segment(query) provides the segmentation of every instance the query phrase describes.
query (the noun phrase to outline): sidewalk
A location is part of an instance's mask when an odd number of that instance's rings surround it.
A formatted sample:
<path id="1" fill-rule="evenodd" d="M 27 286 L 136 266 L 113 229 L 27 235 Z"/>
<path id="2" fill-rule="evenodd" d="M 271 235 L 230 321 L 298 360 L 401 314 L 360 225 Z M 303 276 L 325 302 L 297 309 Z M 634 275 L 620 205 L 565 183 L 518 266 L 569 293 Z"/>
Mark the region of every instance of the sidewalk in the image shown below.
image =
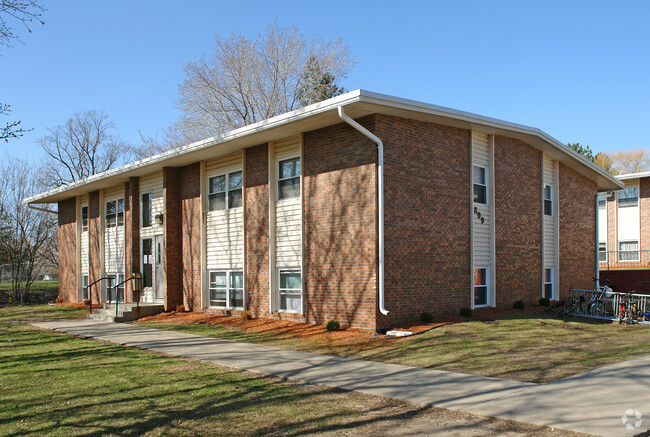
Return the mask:
<path id="1" fill-rule="evenodd" d="M 307 353 L 276 348 L 131 325 L 83 320 L 60 321 L 31 323 L 37 327 L 198 360 L 225 366 L 317 384 L 403 400 L 419 404 L 465 411 L 470 413 L 503 418 L 605 436 L 633 436 L 650 428 L 650 356 L 606 367 L 548 384 L 542 385 L 442 371 Z M 621 418 L 627 409 L 638 410 L 643 416 L 641 427 L 630 430 L 623 425 Z M 628 421 L 633 425 L 638 419 L 633 417 Z"/>

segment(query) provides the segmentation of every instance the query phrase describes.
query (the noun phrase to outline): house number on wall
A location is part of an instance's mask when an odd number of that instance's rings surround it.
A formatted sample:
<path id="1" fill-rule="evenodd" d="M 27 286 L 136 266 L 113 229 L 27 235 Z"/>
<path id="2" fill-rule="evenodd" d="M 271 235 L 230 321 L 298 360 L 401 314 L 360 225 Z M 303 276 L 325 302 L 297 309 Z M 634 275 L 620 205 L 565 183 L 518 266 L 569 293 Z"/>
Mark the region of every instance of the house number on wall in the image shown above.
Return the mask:
<path id="1" fill-rule="evenodd" d="M 484 216 L 483 218 L 481 214 L 478 210 L 477 207 L 474 207 L 474 213 L 479 220 L 480 220 L 481 224 L 485 223 L 484 222 Z"/>

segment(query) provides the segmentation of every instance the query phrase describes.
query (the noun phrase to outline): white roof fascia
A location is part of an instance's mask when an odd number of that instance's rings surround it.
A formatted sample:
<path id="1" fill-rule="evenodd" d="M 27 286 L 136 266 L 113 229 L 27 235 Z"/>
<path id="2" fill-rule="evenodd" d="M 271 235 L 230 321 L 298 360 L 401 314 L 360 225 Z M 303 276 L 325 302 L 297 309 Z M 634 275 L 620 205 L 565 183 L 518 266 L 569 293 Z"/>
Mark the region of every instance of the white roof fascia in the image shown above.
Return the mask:
<path id="1" fill-rule="evenodd" d="M 647 172 L 632 173 L 614 176 L 619 180 L 638 179 L 648 177 L 650 177 L 650 171 L 645 171 Z"/>

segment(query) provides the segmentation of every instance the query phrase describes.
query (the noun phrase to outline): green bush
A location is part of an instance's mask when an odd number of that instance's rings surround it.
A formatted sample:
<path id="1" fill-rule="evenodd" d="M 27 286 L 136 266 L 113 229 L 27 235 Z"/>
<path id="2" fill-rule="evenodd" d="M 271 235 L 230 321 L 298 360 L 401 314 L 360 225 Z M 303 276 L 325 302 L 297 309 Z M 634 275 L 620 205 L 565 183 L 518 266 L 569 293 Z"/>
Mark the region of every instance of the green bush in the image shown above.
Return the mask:
<path id="1" fill-rule="evenodd" d="M 518 300 L 513 303 L 513 308 L 518 309 L 519 309 L 523 310 L 525 307 L 524 301 L 520 300 Z"/>
<path id="2" fill-rule="evenodd" d="M 421 323 L 431 323 L 434 321 L 434 317 L 432 313 L 427 312 L 423 312 L 422 314 L 421 312 L 419 319 Z"/>
<path id="3" fill-rule="evenodd" d="M 543 306 L 550 307 L 550 299 L 548 298 L 540 298 L 539 301 L 538 300 L 540 306 Z"/>
<path id="4" fill-rule="evenodd" d="M 472 312 L 471 308 L 467 307 L 462 307 L 464 308 L 460 308 L 459 313 L 460 316 L 466 317 L 470 317 L 472 316 Z"/>
<path id="5" fill-rule="evenodd" d="M 340 327 L 340 323 L 336 320 L 330 320 L 327 324 L 326 326 L 328 331 L 335 331 L 339 329 Z"/>

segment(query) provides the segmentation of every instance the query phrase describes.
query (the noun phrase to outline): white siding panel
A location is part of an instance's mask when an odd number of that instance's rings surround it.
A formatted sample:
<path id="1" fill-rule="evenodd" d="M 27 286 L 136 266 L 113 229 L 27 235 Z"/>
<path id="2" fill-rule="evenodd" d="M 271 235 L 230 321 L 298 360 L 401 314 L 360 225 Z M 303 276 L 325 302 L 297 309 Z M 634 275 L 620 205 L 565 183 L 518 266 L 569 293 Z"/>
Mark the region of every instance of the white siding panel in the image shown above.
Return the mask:
<path id="1" fill-rule="evenodd" d="M 276 203 L 276 265 L 278 268 L 285 267 L 293 267 L 301 265 L 301 249 L 302 245 L 301 240 L 301 204 L 300 197 L 288 199 L 284 199 Z"/>
<path id="2" fill-rule="evenodd" d="M 292 157 L 299 156 L 300 152 L 300 136 L 295 136 L 275 142 L 275 156 L 276 160 L 281 160 Z"/>
<path id="3" fill-rule="evenodd" d="M 544 244 L 544 268 L 551 268 L 555 267 L 555 229 L 553 216 L 543 215 L 544 237 L 543 246 Z M 554 172 L 554 163 L 547 155 L 543 155 L 543 185 L 551 185 L 552 195 L 555 196 L 555 190 L 558 188 L 554 186 L 555 177 Z M 557 214 L 557 205 L 553 204 L 553 214 Z"/>
<path id="4" fill-rule="evenodd" d="M 139 183 L 139 190 L 140 194 L 139 201 L 141 203 L 143 194 L 148 193 L 152 193 L 152 212 L 151 217 L 153 226 L 145 228 L 141 228 L 141 238 L 152 238 L 153 235 L 160 234 L 163 232 L 163 225 L 157 225 L 153 219 L 157 214 L 164 212 L 163 195 L 163 177 L 162 172 L 158 172 L 141 177 Z M 140 204 L 140 214 L 142 214 L 142 204 Z M 141 217 L 138 218 L 141 227 Z"/>
<path id="5" fill-rule="evenodd" d="M 105 272 L 110 273 L 122 273 L 124 270 L 124 226 L 107 228 L 105 231 Z"/>
<path id="6" fill-rule="evenodd" d="M 489 206 L 482 204 L 473 204 L 483 220 L 483 224 L 476 213 L 473 214 L 473 262 L 476 267 L 490 265 L 490 225 Z M 489 156 L 488 135 L 480 132 L 472 132 L 472 160 L 474 165 L 478 165 L 489 168 Z M 486 174 L 489 194 L 489 170 Z M 488 196 L 488 203 L 492 201 Z"/>
<path id="7" fill-rule="evenodd" d="M 89 242 L 88 231 L 84 231 L 86 232 L 81 232 L 81 274 L 89 274 L 89 264 L 88 260 L 89 254 Z"/>
<path id="8" fill-rule="evenodd" d="M 618 237 L 618 241 L 635 240 L 639 240 L 640 227 L 639 216 L 639 211 L 638 207 L 625 207 L 623 208 L 618 208 L 617 233 Z"/>
<path id="9" fill-rule="evenodd" d="M 544 184 L 553 185 L 554 181 L 554 168 L 553 161 L 546 155 L 544 155 L 544 169 L 543 176 Z"/>
<path id="10" fill-rule="evenodd" d="M 607 241 L 607 212 L 606 208 L 598 208 L 598 232 L 599 242 L 603 242 L 603 243 Z"/>
<path id="11" fill-rule="evenodd" d="M 239 151 L 238 153 L 232 154 L 225 156 L 206 161 L 206 174 L 208 178 L 221 174 L 224 174 L 228 172 L 237 171 L 242 169 L 242 155 Z"/>
<path id="12" fill-rule="evenodd" d="M 124 186 L 122 185 L 118 185 L 104 190 L 104 197 L 105 201 L 107 201 L 119 198 L 123 198 L 124 196 Z"/>

